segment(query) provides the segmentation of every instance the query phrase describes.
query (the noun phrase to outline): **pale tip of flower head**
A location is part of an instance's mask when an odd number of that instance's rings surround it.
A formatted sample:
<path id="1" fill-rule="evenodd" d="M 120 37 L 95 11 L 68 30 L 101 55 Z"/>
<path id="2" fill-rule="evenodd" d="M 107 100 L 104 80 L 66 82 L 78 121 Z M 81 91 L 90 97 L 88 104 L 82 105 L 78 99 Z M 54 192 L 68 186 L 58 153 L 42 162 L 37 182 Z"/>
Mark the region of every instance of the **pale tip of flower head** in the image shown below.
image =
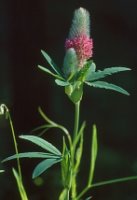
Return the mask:
<path id="1" fill-rule="evenodd" d="M 87 15 L 88 13 L 88 12 L 85 8 L 81 7 L 80 8 L 75 11 L 77 11 L 81 12 L 82 15 Z"/>
<path id="2" fill-rule="evenodd" d="M 81 7 L 80 8 L 75 10 L 74 15 L 72 22 L 72 25 L 70 29 L 69 38 L 72 38 L 77 36 L 82 35 L 84 34 L 89 36 L 90 38 L 90 16 L 89 12 L 85 9 Z"/>

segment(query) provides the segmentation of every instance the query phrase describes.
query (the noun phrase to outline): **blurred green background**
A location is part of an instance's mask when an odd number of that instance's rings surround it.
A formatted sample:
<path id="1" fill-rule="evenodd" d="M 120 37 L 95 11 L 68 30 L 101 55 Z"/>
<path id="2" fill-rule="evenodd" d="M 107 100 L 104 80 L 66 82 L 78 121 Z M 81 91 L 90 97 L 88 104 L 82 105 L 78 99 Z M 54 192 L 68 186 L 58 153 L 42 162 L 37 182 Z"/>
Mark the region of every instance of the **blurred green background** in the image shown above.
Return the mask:
<path id="1" fill-rule="evenodd" d="M 44 49 L 54 60 L 62 68 L 64 53 L 64 43 L 69 31 L 74 10 L 79 7 L 85 7 L 91 14 L 91 34 L 94 40 L 94 59 L 98 69 L 113 66 L 126 66 L 132 68 L 132 71 L 115 75 L 108 80 L 126 88 L 131 94 L 130 98 L 114 92 L 86 87 L 81 109 L 81 120 L 87 120 L 87 126 L 84 144 L 85 148 L 79 180 L 79 190 L 86 184 L 86 179 L 88 175 L 89 155 L 91 136 L 91 127 L 95 122 L 98 129 L 99 151 L 96 168 L 94 181 L 98 181 L 132 175 L 137 175 L 137 114 L 137 89 L 137 73 L 136 69 L 137 65 L 137 1 L 135 0 L 79 0 L 42 0 L 38 1 L 8 0 L 10 1 L 0 0 L 0 103 L 5 103 L 10 109 L 13 120 L 16 133 L 18 135 L 27 133 L 35 127 L 43 123 L 43 121 L 38 113 L 37 108 L 40 105 L 53 120 L 64 125 L 72 131 L 73 125 L 73 106 L 64 93 L 63 89 L 56 86 L 53 79 L 38 69 L 37 64 L 47 66 L 46 62 L 40 54 L 40 49 Z M 39 187 L 31 178 L 31 172 L 38 160 L 27 160 L 22 160 L 22 165 L 24 177 L 24 181 L 30 200 L 56 200 L 59 193 L 62 189 L 60 175 L 60 166 L 55 166 L 42 176 L 43 184 Z M 92 196 L 96 200 L 137 200 L 137 181 L 124 183 L 100 187 L 88 192 L 87 196 Z M 12 173 L 10 168 L 16 164 L 14 161 L 0 166 L 0 169 L 6 169 L 5 173 L 0 175 L 0 200 L 9 199 L 16 200 L 20 199 Z M 14 149 L 8 121 L 0 116 L 0 160 L 14 153 Z M 62 139 L 61 134 L 54 129 L 45 135 L 45 138 L 50 141 L 61 149 Z M 20 151 L 35 150 L 35 147 L 29 143 L 18 140 Z"/>

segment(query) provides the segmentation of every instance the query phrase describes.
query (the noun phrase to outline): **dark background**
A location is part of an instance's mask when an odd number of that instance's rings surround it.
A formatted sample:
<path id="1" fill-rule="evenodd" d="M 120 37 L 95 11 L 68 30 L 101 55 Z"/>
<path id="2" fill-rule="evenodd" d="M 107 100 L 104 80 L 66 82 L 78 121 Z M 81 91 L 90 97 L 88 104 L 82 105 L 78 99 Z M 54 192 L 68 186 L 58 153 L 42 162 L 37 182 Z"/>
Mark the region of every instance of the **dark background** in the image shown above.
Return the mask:
<path id="1" fill-rule="evenodd" d="M 15 129 L 17 135 L 28 133 L 33 128 L 43 123 L 43 121 L 37 111 L 37 107 L 40 105 L 52 119 L 72 130 L 73 126 L 73 114 L 74 110 L 73 106 L 64 93 L 63 88 L 57 87 L 52 78 L 45 74 L 37 68 L 38 63 L 47 67 L 48 65 L 40 53 L 40 49 L 44 49 L 54 60 L 62 68 L 64 53 L 64 43 L 68 33 L 74 10 L 79 7 L 85 7 L 91 14 L 91 34 L 94 41 L 94 59 L 98 69 L 113 66 L 128 66 L 133 70 L 116 75 L 109 79 L 109 80 L 122 86 L 130 92 L 132 96 L 128 97 L 114 92 L 90 88 L 86 87 L 81 110 L 82 115 L 81 120 L 87 120 L 87 127 L 85 137 L 85 150 L 79 180 L 79 188 L 85 185 L 88 174 L 89 155 L 92 123 L 96 123 L 98 129 L 99 151 L 95 174 L 95 181 L 99 181 L 137 174 L 137 122 L 136 118 L 137 114 L 137 105 L 136 107 L 137 96 L 136 89 L 137 85 L 136 72 L 137 62 L 137 0 L 96 0 L 86 1 L 56 0 L 24 1 L 20 0 L 16 1 L 10 1 L 0 0 L 0 103 L 5 103 L 10 109 Z M 24 177 L 24 181 L 30 200 L 55 200 L 62 188 L 60 178 L 59 167 L 53 167 L 46 173 L 42 177 L 41 187 L 31 179 L 31 172 L 38 160 L 29 160 L 25 159 L 22 163 Z M 137 200 L 137 181 L 130 182 L 101 187 L 90 191 L 87 195 L 93 195 L 93 199 L 98 200 Z M 0 199 L 20 199 L 13 176 L 11 172 L 11 168 L 16 162 L 11 162 L 0 166 L 0 169 L 6 169 L 5 173 L 0 175 Z M 6 157 L 13 154 L 14 150 L 8 121 L 0 116 L 0 156 L 1 160 Z M 45 138 L 60 148 L 62 142 L 62 138 L 61 134 L 55 131 L 51 131 L 46 134 Z M 34 146 L 18 139 L 20 151 L 35 150 Z"/>

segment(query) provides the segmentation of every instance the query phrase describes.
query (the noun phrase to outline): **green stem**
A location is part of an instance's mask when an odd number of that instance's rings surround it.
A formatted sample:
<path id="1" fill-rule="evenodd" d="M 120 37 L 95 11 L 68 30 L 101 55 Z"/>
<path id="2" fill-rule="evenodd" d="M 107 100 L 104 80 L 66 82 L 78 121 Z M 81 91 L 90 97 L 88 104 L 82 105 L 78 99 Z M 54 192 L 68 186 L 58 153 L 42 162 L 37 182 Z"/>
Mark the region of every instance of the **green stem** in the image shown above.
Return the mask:
<path id="1" fill-rule="evenodd" d="M 76 174 L 77 174 L 75 170 L 75 150 L 76 146 L 75 143 L 77 136 L 79 128 L 79 124 L 80 110 L 80 101 L 76 103 L 75 104 L 75 111 L 74 126 L 73 139 L 72 152 L 71 150 L 72 162 L 72 199 L 74 200 L 76 197 L 77 193 L 77 189 Z"/>
<path id="2" fill-rule="evenodd" d="M 105 181 L 100 182 L 96 183 L 93 184 L 88 186 L 88 184 L 83 191 L 77 196 L 76 200 L 79 200 L 88 190 L 92 188 L 101 186 L 106 185 L 117 183 L 128 181 L 135 180 L 137 180 L 137 176 L 132 176 L 128 177 L 125 177 L 111 180 Z"/>
<path id="3" fill-rule="evenodd" d="M 45 121 L 49 123 L 49 125 L 51 125 L 50 129 L 51 128 L 58 128 L 62 130 L 64 132 L 68 139 L 70 147 L 71 149 L 72 143 L 71 137 L 68 131 L 65 127 L 61 125 L 56 123 L 53 121 L 48 117 L 46 115 L 42 110 L 40 106 L 38 109 L 38 110 L 40 114 L 43 118 Z M 34 130 L 39 130 L 37 129 L 42 128 L 42 127 L 43 126 L 39 127 L 36 129 Z M 45 128 L 47 126 L 46 124 Z"/>
<path id="4" fill-rule="evenodd" d="M 76 103 L 75 104 L 75 117 L 74 121 L 75 119 L 74 123 L 74 127 L 73 138 L 73 143 L 75 141 L 78 131 L 79 126 L 79 122 L 80 108 L 80 101 Z"/>
<path id="5" fill-rule="evenodd" d="M 0 112 L 1 112 L 0 114 L 5 114 L 6 119 L 10 120 L 9 121 L 10 126 L 13 139 L 14 146 L 16 155 L 17 155 L 17 164 L 18 172 L 16 172 L 16 171 L 13 167 L 13 173 L 16 180 L 16 181 L 20 195 L 21 199 L 24 200 L 28 200 L 28 199 L 25 189 L 23 185 L 22 178 L 21 167 L 19 158 L 18 153 L 19 155 L 17 144 L 17 142 L 14 129 L 10 113 L 6 105 L 4 104 L 3 103 L 0 107 Z"/>
<path id="6" fill-rule="evenodd" d="M 8 111 L 8 116 L 11 129 L 13 140 L 14 144 L 15 152 L 17 155 L 19 154 L 17 144 L 17 142 L 14 129 L 11 117 L 9 112 Z M 22 179 L 22 175 L 20 161 L 18 156 L 17 159 L 17 163 L 18 171 L 20 179 L 21 181 Z"/>
<path id="7" fill-rule="evenodd" d="M 67 200 L 69 200 L 69 192 L 70 192 L 68 188 L 67 193 Z"/>
<path id="8" fill-rule="evenodd" d="M 79 200 L 91 187 L 92 186 L 86 186 L 81 193 L 77 196 L 76 200 Z"/>

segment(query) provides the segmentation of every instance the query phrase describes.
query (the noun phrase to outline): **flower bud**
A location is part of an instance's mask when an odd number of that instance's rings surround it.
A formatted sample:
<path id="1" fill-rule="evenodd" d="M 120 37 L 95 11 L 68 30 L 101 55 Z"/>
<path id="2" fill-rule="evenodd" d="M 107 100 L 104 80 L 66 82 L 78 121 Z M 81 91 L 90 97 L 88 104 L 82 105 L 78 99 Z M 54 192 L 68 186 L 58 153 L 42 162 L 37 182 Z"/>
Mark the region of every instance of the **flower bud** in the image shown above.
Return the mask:
<path id="1" fill-rule="evenodd" d="M 77 56 L 75 51 L 74 48 L 69 48 L 66 52 L 66 54 L 64 60 L 63 67 L 63 71 L 66 77 L 67 77 L 72 74 L 73 74 L 77 71 L 78 63 Z"/>

